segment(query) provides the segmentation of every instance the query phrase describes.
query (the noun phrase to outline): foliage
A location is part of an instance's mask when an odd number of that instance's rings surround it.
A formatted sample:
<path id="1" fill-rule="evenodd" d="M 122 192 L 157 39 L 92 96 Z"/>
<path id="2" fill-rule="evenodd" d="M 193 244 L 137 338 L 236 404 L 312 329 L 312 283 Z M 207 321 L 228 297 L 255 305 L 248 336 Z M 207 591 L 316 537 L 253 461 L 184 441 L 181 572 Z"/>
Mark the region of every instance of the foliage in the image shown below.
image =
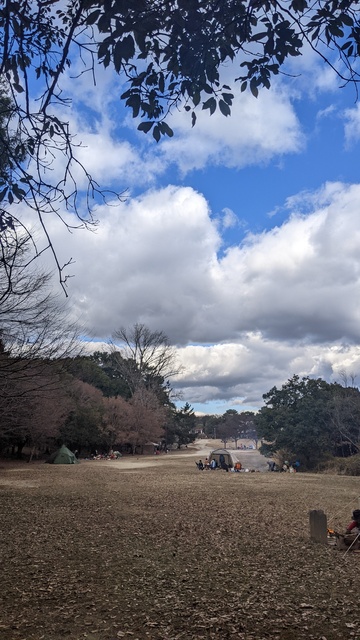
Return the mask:
<path id="1" fill-rule="evenodd" d="M 333 473 L 337 473 L 341 475 L 352 476 L 360 476 L 360 455 L 359 454 L 349 457 L 335 457 L 327 461 L 320 465 L 319 469 L 323 472 L 327 471 Z"/>
<path id="2" fill-rule="evenodd" d="M 335 452 L 336 455 L 345 457 L 360 452 L 360 394 L 358 389 L 354 387 L 344 387 L 337 384 L 333 386 L 333 393 L 331 411 L 331 416 L 333 428 L 337 431 L 338 435 Z"/>
<path id="3" fill-rule="evenodd" d="M 254 413 L 249 411 L 238 412 L 232 408 L 221 415 L 210 415 L 200 416 L 196 418 L 197 425 L 202 426 L 204 432 L 208 437 L 221 439 L 226 447 L 228 439 L 234 441 L 235 449 L 239 439 L 253 439 L 256 444 L 257 437 L 254 419 Z"/>
<path id="4" fill-rule="evenodd" d="M 224 447 L 226 447 L 228 439 L 234 441 L 234 447 L 237 448 L 238 439 L 252 438 L 257 442 L 256 430 L 254 420 L 254 413 L 249 411 L 239 413 L 235 410 L 231 409 L 224 413 L 218 426 L 217 433 L 218 437 L 224 442 Z"/>
<path id="5" fill-rule="evenodd" d="M 330 384 L 321 379 L 312 379 L 295 375 L 280 389 L 274 387 L 263 396 L 265 403 L 257 415 L 255 420 L 259 437 L 265 441 L 262 451 L 274 452 L 285 448 L 307 468 L 314 469 L 327 455 L 348 455 L 358 450 L 359 430 L 360 393 L 358 389 L 348 389 L 336 384 Z"/>
<path id="6" fill-rule="evenodd" d="M 1 176 L 0 199 L 12 205 L 24 200 L 38 215 L 50 247 L 53 251 L 63 281 L 63 265 L 59 264 L 44 222 L 44 213 L 59 215 L 59 204 L 76 213 L 80 227 L 97 223 L 92 214 L 92 204 L 100 197 L 107 197 L 76 157 L 76 145 L 66 120 L 61 117 L 61 107 L 68 106 L 70 101 L 62 92 L 61 79 L 75 61 L 81 61 L 83 68 L 95 81 L 98 64 L 113 68 L 128 85 L 120 96 L 135 118 L 141 118 L 137 128 L 145 134 L 150 131 L 157 142 L 162 136 L 172 136 L 173 132 L 167 121 L 168 114 L 181 106 L 188 112 L 194 126 L 199 108 L 212 114 L 218 109 L 226 117 L 230 115 L 234 96 L 232 88 L 221 80 L 221 68 L 232 63 L 240 64 L 240 70 L 232 72 L 243 91 L 249 90 L 255 98 L 262 87 L 269 88 L 273 77 L 286 70 L 286 62 L 311 48 L 333 69 L 343 83 L 358 83 L 357 59 L 360 52 L 359 3 L 346 0 L 318 0 L 310 5 L 307 0 L 292 0 L 283 5 L 275 0 L 227 0 L 221 3 L 210 0 L 130 0 L 123 2 L 88 0 L 52 0 L 48 2 L 32 2 L 18 0 L 5 2 L 0 10 L 0 77 L 4 80 L 5 90 L 14 106 L 3 128 L 0 121 L 0 145 L 9 159 L 11 174 Z M 88 183 L 85 214 L 80 207 L 76 177 L 80 167 Z M 61 180 L 50 179 L 54 162 L 65 166 Z M 16 132 L 18 142 L 14 147 L 9 130 L 11 126 Z M 29 160 L 26 164 L 20 160 L 25 157 Z"/>
<path id="7" fill-rule="evenodd" d="M 196 416 L 196 427 L 199 427 L 207 437 L 216 438 L 216 430 L 218 425 L 220 421 L 220 416 L 217 415 L 205 414 L 206 415 Z"/>
<path id="8" fill-rule="evenodd" d="M 196 423 L 195 413 L 190 404 L 186 402 L 184 406 L 178 410 L 173 411 L 171 426 L 168 426 L 168 443 L 176 442 L 179 450 L 183 445 L 187 445 L 195 441 L 196 435 L 194 430 Z"/>
<path id="9" fill-rule="evenodd" d="M 153 442 L 158 443 L 163 435 L 163 428 L 166 418 L 166 412 L 165 407 L 161 406 L 155 393 L 147 389 L 138 389 L 131 398 L 129 402 L 131 410 L 127 427 L 126 440 L 131 446 L 134 454 L 138 446 L 141 448 L 149 442 Z"/>
<path id="10" fill-rule="evenodd" d="M 217 430 L 217 437 L 221 439 L 226 449 L 227 443 L 230 439 L 237 441 L 239 429 L 239 425 L 238 412 L 234 410 L 227 410 L 223 415 L 221 420 L 218 425 Z"/>
<path id="11" fill-rule="evenodd" d="M 102 437 L 102 442 L 107 452 L 113 449 L 115 445 L 125 442 L 127 442 L 127 430 L 130 420 L 131 408 L 124 398 L 118 397 L 103 397 L 103 411 L 101 425 L 100 429 Z"/>
<path id="12" fill-rule="evenodd" d="M 92 355 L 88 356 L 84 355 L 69 359 L 66 363 L 67 370 L 76 378 L 93 386 L 100 390 L 105 397 L 121 396 L 129 400 L 130 396 L 129 389 L 122 379 L 118 374 L 118 371 L 112 354 L 105 352 L 96 352 Z"/>
<path id="13" fill-rule="evenodd" d="M 79 451 L 99 449 L 108 451 L 116 444 L 130 444 L 133 451 L 151 441 L 159 441 L 162 435 L 167 409 L 172 406 L 168 395 L 170 389 L 161 374 L 169 371 L 172 351 L 161 332 L 149 332 L 142 324 L 139 339 L 140 358 L 135 348 L 134 358 L 123 359 L 119 353 L 98 353 L 87 357 L 79 355 L 78 327 L 68 321 L 65 308 L 48 290 L 49 279 L 47 275 L 27 268 L 27 241 L 8 230 L 7 260 L 0 262 L 0 305 L 0 450 L 16 446 L 19 456 L 25 444 L 44 448 L 49 441 L 62 439 L 70 447 Z M 11 283 L 7 276 L 7 268 L 11 268 Z"/>
<path id="14" fill-rule="evenodd" d="M 102 395 L 100 391 L 94 387 L 79 380 L 74 380 L 71 385 L 69 391 L 69 395 L 72 406 L 64 423 L 60 430 L 61 439 L 73 450 L 78 450 L 80 454 L 83 449 L 93 450 L 99 447 L 103 444 L 101 435 L 100 426 L 103 412 Z"/>
<path id="15" fill-rule="evenodd" d="M 164 380 L 163 374 L 170 375 L 174 356 L 166 337 L 162 332 L 152 332 L 143 325 L 136 325 L 130 330 L 121 329 L 117 334 L 123 343 L 120 349 L 114 345 L 111 352 L 98 352 L 88 357 L 80 357 L 67 361 L 67 369 L 77 380 L 78 389 L 92 390 L 95 406 L 81 401 L 67 422 L 67 442 L 76 442 L 76 447 L 79 451 L 83 447 L 97 448 L 108 451 L 115 446 L 127 445 L 133 453 L 141 449 L 149 442 L 159 442 L 162 436 L 168 410 L 172 406 L 169 398 L 170 388 Z M 84 428 L 87 419 L 93 427 L 91 439 L 86 441 Z"/>

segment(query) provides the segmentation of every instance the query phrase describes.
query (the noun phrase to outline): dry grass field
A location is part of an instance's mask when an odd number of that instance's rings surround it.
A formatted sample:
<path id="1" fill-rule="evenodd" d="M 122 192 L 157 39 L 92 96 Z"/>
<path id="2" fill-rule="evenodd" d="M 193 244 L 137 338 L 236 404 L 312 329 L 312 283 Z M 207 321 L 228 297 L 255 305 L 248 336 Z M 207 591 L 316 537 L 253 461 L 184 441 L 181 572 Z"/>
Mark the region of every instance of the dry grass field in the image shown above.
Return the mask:
<path id="1" fill-rule="evenodd" d="M 9 466 L 0 463 L 0 491 L 1 513 L 0 640 L 96 640 L 177 639 L 312 640 L 360 640 L 359 596 L 360 554 L 343 552 L 309 541 L 308 513 L 310 509 L 324 509 L 335 528 L 344 528 L 358 504 L 360 479 L 351 477 L 301 474 L 198 472 L 191 457 L 164 456 L 153 466 L 89 462 L 73 466 L 56 466 L 40 464 Z"/>

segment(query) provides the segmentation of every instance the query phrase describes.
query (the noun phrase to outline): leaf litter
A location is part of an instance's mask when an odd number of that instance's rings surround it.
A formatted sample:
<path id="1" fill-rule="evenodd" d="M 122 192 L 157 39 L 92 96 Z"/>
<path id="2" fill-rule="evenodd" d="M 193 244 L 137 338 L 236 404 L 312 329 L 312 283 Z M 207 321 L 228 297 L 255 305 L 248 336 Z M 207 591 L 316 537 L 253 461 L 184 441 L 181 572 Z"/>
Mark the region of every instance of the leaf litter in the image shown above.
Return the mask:
<path id="1" fill-rule="evenodd" d="M 0 483 L 1 525 L 0 640 L 104 640 L 129 639 L 196 640 L 216 638 L 222 640 L 359 640 L 358 601 L 359 555 L 349 553 L 345 556 L 334 548 L 313 543 L 309 538 L 309 510 L 321 508 L 329 515 L 339 514 L 336 527 L 345 526 L 358 502 L 359 484 L 356 478 L 300 474 L 228 474 L 221 471 L 198 472 L 191 461 L 182 460 L 181 464 L 166 463 L 156 468 L 139 469 L 130 474 L 118 468 L 99 466 L 90 462 L 71 467 L 34 464 L 10 471 L 14 483 Z M 3 479 L 10 479 L 8 470 L 0 470 Z"/>

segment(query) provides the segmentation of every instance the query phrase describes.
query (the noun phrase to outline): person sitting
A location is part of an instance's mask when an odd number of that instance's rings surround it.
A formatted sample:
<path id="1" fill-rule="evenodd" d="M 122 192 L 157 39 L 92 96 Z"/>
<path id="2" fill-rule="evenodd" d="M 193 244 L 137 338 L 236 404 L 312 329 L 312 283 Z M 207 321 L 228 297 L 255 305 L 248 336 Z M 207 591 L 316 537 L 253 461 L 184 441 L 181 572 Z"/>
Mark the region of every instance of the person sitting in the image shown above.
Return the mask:
<path id="1" fill-rule="evenodd" d="M 210 467 L 213 471 L 214 470 L 217 468 L 217 463 L 215 459 L 213 458 L 210 463 Z"/>
<path id="2" fill-rule="evenodd" d="M 210 468 L 210 466 L 208 458 L 206 458 L 204 464 L 204 466 L 205 470 L 211 469 Z"/>
<path id="3" fill-rule="evenodd" d="M 352 516 L 352 520 L 347 527 L 345 532 L 344 541 L 347 546 L 352 546 L 357 549 L 359 548 L 360 544 L 360 509 L 358 509 L 353 511 Z"/>
<path id="4" fill-rule="evenodd" d="M 358 509 L 353 511 L 352 516 L 352 520 L 349 524 L 346 530 L 347 535 L 348 534 L 353 533 L 360 533 L 360 509 Z"/>
<path id="5" fill-rule="evenodd" d="M 201 459 L 200 459 L 198 463 L 197 462 L 197 466 L 199 470 L 203 470 L 204 469 L 204 465 Z"/>
<path id="6" fill-rule="evenodd" d="M 235 473 L 236 472 L 240 472 L 242 467 L 241 462 L 239 461 L 237 461 L 234 466 Z"/>

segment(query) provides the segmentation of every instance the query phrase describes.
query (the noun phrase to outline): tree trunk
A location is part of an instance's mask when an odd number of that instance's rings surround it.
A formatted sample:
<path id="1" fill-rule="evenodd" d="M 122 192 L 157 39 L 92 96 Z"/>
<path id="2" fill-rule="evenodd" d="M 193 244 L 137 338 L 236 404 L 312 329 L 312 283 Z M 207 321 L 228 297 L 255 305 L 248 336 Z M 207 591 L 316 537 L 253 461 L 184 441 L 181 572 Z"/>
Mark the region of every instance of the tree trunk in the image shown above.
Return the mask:
<path id="1" fill-rule="evenodd" d="M 25 442 L 17 442 L 17 451 L 16 455 L 17 459 L 21 460 L 22 459 L 22 455 L 23 447 L 25 446 Z"/>

